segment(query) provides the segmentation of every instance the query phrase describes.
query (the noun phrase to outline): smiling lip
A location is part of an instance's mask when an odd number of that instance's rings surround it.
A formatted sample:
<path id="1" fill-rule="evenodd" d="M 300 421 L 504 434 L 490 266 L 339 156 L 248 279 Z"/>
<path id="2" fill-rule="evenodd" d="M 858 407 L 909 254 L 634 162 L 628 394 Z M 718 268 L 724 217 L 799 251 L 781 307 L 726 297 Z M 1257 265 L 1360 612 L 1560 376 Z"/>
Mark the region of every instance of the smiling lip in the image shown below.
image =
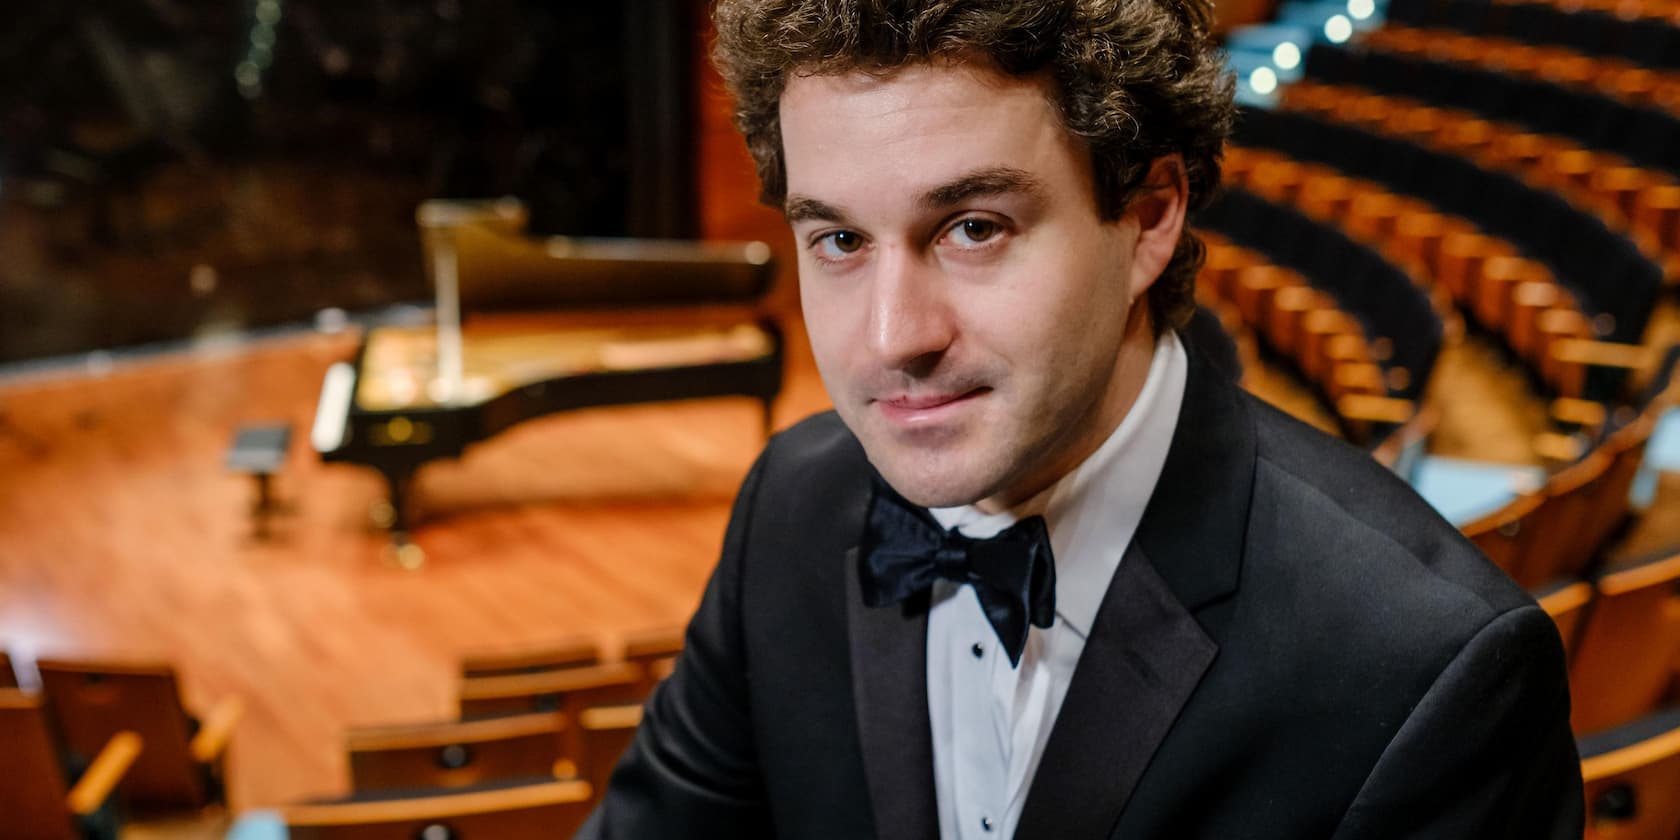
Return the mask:
<path id="1" fill-rule="evenodd" d="M 917 424 L 933 422 L 945 414 L 955 410 L 990 389 L 982 387 L 958 393 L 902 395 L 876 400 L 882 412 L 889 420 L 903 424 Z"/>

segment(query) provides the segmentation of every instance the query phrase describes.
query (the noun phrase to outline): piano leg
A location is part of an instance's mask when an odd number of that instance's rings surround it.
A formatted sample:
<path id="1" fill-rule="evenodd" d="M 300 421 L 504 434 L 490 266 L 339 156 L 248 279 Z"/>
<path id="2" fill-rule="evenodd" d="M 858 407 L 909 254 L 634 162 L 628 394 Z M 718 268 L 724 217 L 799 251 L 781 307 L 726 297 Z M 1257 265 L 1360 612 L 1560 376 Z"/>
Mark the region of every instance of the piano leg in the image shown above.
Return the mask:
<path id="1" fill-rule="evenodd" d="M 413 469 L 380 469 L 388 487 L 388 500 L 385 504 L 386 509 L 376 508 L 375 521 L 382 527 L 388 529 L 390 539 L 385 552 L 388 560 L 404 569 L 414 570 L 424 566 L 425 556 L 421 547 L 410 541 L 409 490 L 413 473 Z"/>

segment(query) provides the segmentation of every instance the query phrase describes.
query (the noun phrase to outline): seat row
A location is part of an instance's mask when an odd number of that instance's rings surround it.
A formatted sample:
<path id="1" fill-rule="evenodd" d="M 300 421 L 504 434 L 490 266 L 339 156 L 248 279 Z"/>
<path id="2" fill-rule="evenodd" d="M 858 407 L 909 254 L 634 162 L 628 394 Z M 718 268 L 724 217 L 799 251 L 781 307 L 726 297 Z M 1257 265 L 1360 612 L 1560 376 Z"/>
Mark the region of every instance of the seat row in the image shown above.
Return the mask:
<path id="1" fill-rule="evenodd" d="M 1412 27 L 1443 29 L 1537 45 L 1560 46 L 1593 56 L 1612 57 L 1647 68 L 1680 70 L 1680 26 L 1660 13 L 1638 14 L 1640 7 L 1621 5 L 1614 9 L 1532 2 L 1496 2 L 1492 0 L 1391 0 L 1387 10 L 1387 22 Z"/>
<path id="2" fill-rule="evenodd" d="M 412 838 L 441 825 L 452 836 L 506 838 L 569 836 L 593 808 L 618 759 L 635 734 L 647 695 L 671 672 L 684 640 L 679 627 L 631 635 L 614 649 L 589 639 L 572 639 L 532 648 L 473 652 L 461 658 L 458 720 L 358 728 L 347 732 L 345 743 L 353 790 L 346 797 L 289 805 L 274 813 L 256 812 L 243 816 L 231 836 L 240 840 L 332 840 L 369 837 Z"/>
<path id="3" fill-rule="evenodd" d="M 1680 248 L 1680 207 L 1680 116 L 1620 102 L 1595 92 L 1513 74 L 1493 65 L 1486 45 L 1473 44 L 1442 57 L 1440 43 L 1426 34 L 1377 30 L 1354 49 L 1315 46 L 1309 56 L 1309 74 L 1314 80 L 1412 99 L 1432 108 L 1459 111 L 1458 119 L 1392 118 L 1396 129 L 1446 143 L 1500 166 L 1543 161 L 1562 186 L 1574 182 L 1608 194 L 1609 205 L 1625 222 L 1671 252 Z M 1505 142 L 1516 155 L 1487 156 L 1497 133 L 1525 135 L 1526 151 L 1510 139 Z M 1493 124 L 1467 126 L 1471 118 Z"/>
<path id="4" fill-rule="evenodd" d="M 1233 243 L 1215 228 L 1203 231 L 1208 243 L 1207 256 L 1197 283 L 1198 300 L 1227 323 L 1226 332 L 1262 337 L 1275 357 L 1285 361 L 1318 393 L 1334 414 L 1344 436 L 1358 444 L 1379 446 L 1390 431 L 1417 419 L 1419 413 L 1413 400 L 1391 395 L 1396 384 L 1409 391 L 1413 384 L 1403 371 L 1391 382 L 1381 364 L 1392 358 L 1392 343 L 1369 338 L 1361 321 L 1340 307 L 1331 295 L 1313 286 L 1300 272 L 1277 264 L 1264 253 Z"/>
<path id="5" fill-rule="evenodd" d="M 1620 346 L 1639 342 L 1661 281 L 1656 269 L 1627 241 L 1548 191 L 1532 188 L 1515 177 L 1483 169 L 1468 160 L 1303 111 L 1244 110 L 1235 141 L 1245 146 L 1279 152 L 1294 160 L 1328 167 L 1354 184 L 1321 178 L 1300 187 L 1301 200 L 1310 205 L 1356 201 L 1358 184 L 1370 181 L 1407 202 L 1364 201 L 1365 209 L 1389 215 L 1379 222 L 1397 246 L 1412 250 L 1473 320 L 1495 332 L 1517 331 L 1524 359 L 1541 382 L 1559 396 L 1603 398 L 1615 392 L 1621 377 L 1615 370 L 1616 348 L 1594 345 L 1593 340 L 1606 339 Z M 1554 286 L 1543 305 L 1518 306 L 1512 295 L 1519 286 L 1532 291 Z"/>

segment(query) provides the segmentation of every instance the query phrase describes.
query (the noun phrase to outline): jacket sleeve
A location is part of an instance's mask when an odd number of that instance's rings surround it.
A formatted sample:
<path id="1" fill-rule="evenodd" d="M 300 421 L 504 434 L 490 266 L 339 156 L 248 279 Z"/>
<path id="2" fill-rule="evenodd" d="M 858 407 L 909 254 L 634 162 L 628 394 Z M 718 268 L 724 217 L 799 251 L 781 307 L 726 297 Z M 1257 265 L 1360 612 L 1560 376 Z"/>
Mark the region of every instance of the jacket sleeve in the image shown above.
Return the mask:
<path id="1" fill-rule="evenodd" d="M 1578 840 L 1584 831 L 1584 803 L 1580 765 L 1569 723 L 1569 696 L 1562 647 L 1551 619 L 1536 606 L 1527 606 L 1502 614 L 1481 629 L 1439 675 L 1408 717 L 1373 769 L 1334 834 L 1336 840 L 1379 838 L 1478 838 L 1552 838 Z"/>
<path id="2" fill-rule="evenodd" d="M 748 705 L 748 679 L 740 621 L 740 593 L 745 549 L 766 455 L 761 457 L 746 477 L 734 505 L 719 562 L 686 633 L 685 646 L 671 675 L 652 693 L 633 741 L 615 769 L 601 803 L 576 836 L 582 840 L 627 840 L 633 838 L 768 837 L 772 834 Z"/>

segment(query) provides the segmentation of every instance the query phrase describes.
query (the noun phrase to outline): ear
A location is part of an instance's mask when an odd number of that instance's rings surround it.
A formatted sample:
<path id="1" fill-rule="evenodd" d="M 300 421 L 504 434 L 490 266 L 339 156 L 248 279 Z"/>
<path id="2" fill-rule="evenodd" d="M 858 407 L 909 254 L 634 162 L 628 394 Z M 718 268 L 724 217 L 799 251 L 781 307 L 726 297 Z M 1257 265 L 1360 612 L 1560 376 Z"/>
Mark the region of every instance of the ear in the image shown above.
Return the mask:
<path id="1" fill-rule="evenodd" d="M 1154 160 L 1138 192 L 1127 207 L 1126 214 L 1136 220 L 1140 229 L 1131 265 L 1130 292 L 1134 301 L 1142 297 L 1169 263 L 1179 241 L 1185 219 L 1188 199 L 1188 184 L 1182 157 L 1175 153 Z"/>

